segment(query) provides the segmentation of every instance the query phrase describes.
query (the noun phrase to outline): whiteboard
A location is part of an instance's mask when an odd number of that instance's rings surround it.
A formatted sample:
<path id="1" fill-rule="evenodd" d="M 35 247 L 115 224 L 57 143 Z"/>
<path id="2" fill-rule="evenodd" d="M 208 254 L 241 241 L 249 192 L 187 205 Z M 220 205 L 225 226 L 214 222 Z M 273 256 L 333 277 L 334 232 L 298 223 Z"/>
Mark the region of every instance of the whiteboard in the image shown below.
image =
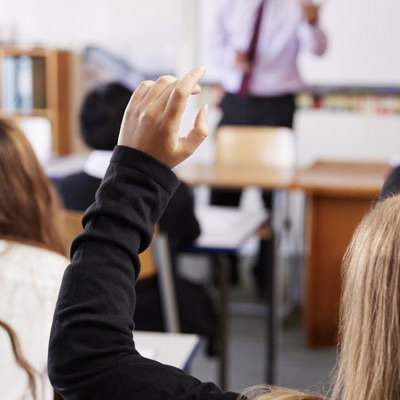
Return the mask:
<path id="1" fill-rule="evenodd" d="M 314 85 L 385 86 L 400 86 L 400 0 L 326 0 L 321 13 L 321 25 L 327 33 L 329 40 L 328 50 L 324 56 L 319 58 L 303 52 L 299 58 L 299 67 L 306 83 Z M 212 58 L 209 50 L 210 36 L 216 13 L 221 0 L 198 0 L 198 61 L 207 63 L 209 67 L 207 78 L 211 82 L 219 79 L 220 73 L 217 66 L 213 65 Z"/>

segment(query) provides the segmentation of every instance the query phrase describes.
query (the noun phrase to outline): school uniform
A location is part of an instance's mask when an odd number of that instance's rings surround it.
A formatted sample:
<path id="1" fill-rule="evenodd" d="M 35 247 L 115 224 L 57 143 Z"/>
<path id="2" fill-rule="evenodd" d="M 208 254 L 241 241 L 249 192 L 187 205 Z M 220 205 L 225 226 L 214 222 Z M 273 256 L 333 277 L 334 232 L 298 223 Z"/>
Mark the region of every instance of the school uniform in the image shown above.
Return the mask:
<path id="1" fill-rule="evenodd" d="M 65 207 L 70 210 L 84 211 L 94 202 L 96 193 L 104 176 L 111 159 L 112 151 L 106 151 L 94 150 L 89 155 L 81 172 L 67 176 L 60 181 L 56 182 L 56 186 L 63 200 Z M 159 222 L 161 232 L 167 233 L 169 242 L 173 256 L 180 248 L 184 248 L 191 244 L 200 234 L 200 227 L 194 212 L 194 198 L 191 188 L 185 184 L 181 183 L 166 208 Z"/>
<path id="2" fill-rule="evenodd" d="M 187 280 L 177 275 L 177 259 L 179 252 L 190 246 L 200 233 L 200 226 L 194 212 L 194 198 L 192 190 L 187 184 L 180 183 L 158 222 L 161 232 L 167 233 L 172 266 L 174 274 L 177 299 L 179 311 L 180 326 L 183 332 L 200 334 L 208 339 L 208 348 L 211 352 L 215 345 L 217 335 L 216 312 L 209 294 L 202 285 Z M 57 186 L 67 209 L 84 211 L 94 202 L 96 193 L 106 172 L 112 156 L 112 151 L 93 150 L 89 155 L 81 172 L 66 177 L 59 182 Z M 136 306 L 135 322 L 140 330 L 159 331 L 165 331 L 165 323 L 162 310 L 162 299 L 159 288 L 157 275 L 139 281 L 136 288 L 139 299 Z M 203 315 L 200 320 L 194 316 L 199 312 Z"/>
<path id="3" fill-rule="evenodd" d="M 49 357 L 49 376 L 56 389 L 65 400 L 92 399 L 179 400 L 233 400 L 238 397 L 236 393 L 222 393 L 213 383 L 203 383 L 178 369 L 143 358 L 136 350 L 132 335 L 136 298 L 135 285 L 140 269 L 138 254 L 148 246 L 152 238 L 154 226 L 180 183 L 167 166 L 141 152 L 124 146 L 117 146 L 106 174 L 96 196 L 96 201 L 86 212 L 83 220 L 85 232 L 73 241 L 71 252 L 71 263 L 64 276 L 56 308 L 50 340 Z"/>

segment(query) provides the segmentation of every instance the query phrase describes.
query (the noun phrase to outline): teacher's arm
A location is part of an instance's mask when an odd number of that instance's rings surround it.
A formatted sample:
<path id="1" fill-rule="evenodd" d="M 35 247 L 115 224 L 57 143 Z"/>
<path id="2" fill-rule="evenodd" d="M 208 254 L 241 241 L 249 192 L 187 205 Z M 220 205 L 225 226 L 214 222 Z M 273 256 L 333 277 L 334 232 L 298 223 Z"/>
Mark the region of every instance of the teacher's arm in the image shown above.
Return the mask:
<path id="1" fill-rule="evenodd" d="M 299 27 L 298 35 L 301 46 L 316 55 L 321 56 L 326 52 L 328 40 L 326 35 L 320 26 L 320 18 L 321 6 L 313 3 L 311 0 L 300 0 L 301 20 Z"/>

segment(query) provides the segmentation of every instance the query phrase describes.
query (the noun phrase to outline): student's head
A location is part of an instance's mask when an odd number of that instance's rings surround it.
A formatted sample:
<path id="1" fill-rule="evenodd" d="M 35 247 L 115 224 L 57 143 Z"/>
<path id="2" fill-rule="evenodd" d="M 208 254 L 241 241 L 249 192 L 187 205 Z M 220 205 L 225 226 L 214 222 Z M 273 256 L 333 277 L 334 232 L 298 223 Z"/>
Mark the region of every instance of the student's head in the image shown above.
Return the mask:
<path id="1" fill-rule="evenodd" d="M 340 336 L 341 346 L 341 354 L 338 366 L 338 376 L 333 398 L 342 400 L 359 399 L 367 400 L 400 398 L 400 266 L 400 195 L 387 199 L 377 204 L 371 212 L 365 217 L 354 235 L 344 260 L 344 287 L 342 299 Z"/>
<path id="2" fill-rule="evenodd" d="M 111 83 L 100 86 L 88 93 L 83 103 L 80 115 L 81 134 L 86 144 L 91 147 L 98 150 L 112 150 L 117 144 L 119 132 L 125 109 L 132 95 L 132 91 L 119 83 Z"/>
<path id="3" fill-rule="evenodd" d="M 341 304 L 340 340 L 340 353 L 332 386 L 331 400 L 363 400 L 400 399 L 400 250 L 400 195 L 387 199 L 377 204 L 363 220 L 357 229 L 347 250 L 343 265 L 344 285 Z M 325 397 L 282 389 L 256 389 L 255 396 L 245 394 L 247 399 L 268 400 L 317 400 Z"/>
<path id="4" fill-rule="evenodd" d="M 60 205 L 56 193 L 40 165 L 30 144 L 23 133 L 11 122 L 0 118 L 0 238 L 39 245 L 61 253 L 65 253 L 64 244 L 60 233 L 59 218 Z"/>
<path id="5" fill-rule="evenodd" d="M 248 388 L 244 392 L 239 398 L 238 400 L 326 400 L 328 399 L 317 394 L 307 393 L 289 389 L 281 388 L 274 388 L 263 385 Z"/>

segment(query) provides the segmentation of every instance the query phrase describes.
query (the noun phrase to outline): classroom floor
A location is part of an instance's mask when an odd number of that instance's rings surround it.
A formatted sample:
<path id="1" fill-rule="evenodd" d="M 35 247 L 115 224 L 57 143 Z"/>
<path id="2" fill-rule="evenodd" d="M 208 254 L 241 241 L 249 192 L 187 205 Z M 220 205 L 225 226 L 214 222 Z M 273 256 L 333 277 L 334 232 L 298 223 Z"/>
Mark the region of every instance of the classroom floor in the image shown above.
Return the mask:
<path id="1" fill-rule="evenodd" d="M 300 312 L 296 311 L 285 321 L 280 339 L 277 367 L 277 385 L 284 387 L 321 391 L 329 382 L 330 372 L 334 366 L 336 355 L 335 349 L 331 348 L 313 349 L 306 348 L 304 344 Z M 261 316 L 249 316 L 239 310 L 234 306 L 230 313 L 230 328 L 228 390 L 239 391 L 246 387 L 264 382 L 265 366 L 265 343 L 266 327 L 265 319 Z M 205 357 L 204 346 L 197 353 L 191 365 L 191 374 L 203 381 L 211 381 L 216 382 L 218 365 L 216 359 Z M 245 279 L 241 286 L 231 291 L 231 303 L 259 304 L 254 296 L 254 290 L 249 279 Z"/>

